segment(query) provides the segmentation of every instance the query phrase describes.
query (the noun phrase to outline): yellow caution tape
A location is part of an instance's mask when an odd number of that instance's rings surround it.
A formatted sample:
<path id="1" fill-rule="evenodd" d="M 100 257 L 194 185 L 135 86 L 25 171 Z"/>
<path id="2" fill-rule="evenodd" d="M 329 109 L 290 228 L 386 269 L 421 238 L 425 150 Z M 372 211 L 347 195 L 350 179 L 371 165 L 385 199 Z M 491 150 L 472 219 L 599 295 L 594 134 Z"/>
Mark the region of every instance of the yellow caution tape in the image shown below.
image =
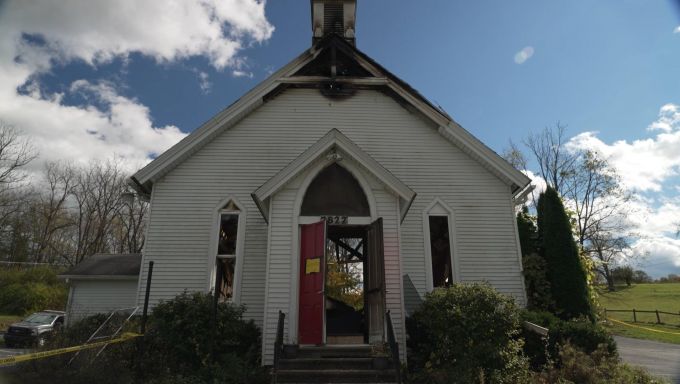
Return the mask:
<path id="1" fill-rule="evenodd" d="M 676 335 L 680 336 L 680 333 L 672 332 L 671 332 L 644 327 L 631 324 L 618 320 L 611 318 L 608 317 L 607 320 L 608 320 L 625 325 L 630 327 L 643 329 L 646 330 L 654 332 L 662 333 L 667 334 Z"/>
<path id="2" fill-rule="evenodd" d="M 46 351 L 17 355 L 8 357 L 0 358 L 0 367 L 17 363 L 63 354 L 75 352 L 82 350 L 90 349 L 104 346 L 110 344 L 118 343 L 134 339 L 144 335 L 133 333 L 125 333 L 120 337 L 115 339 L 97 342 L 81 345 L 69 347 Z"/>

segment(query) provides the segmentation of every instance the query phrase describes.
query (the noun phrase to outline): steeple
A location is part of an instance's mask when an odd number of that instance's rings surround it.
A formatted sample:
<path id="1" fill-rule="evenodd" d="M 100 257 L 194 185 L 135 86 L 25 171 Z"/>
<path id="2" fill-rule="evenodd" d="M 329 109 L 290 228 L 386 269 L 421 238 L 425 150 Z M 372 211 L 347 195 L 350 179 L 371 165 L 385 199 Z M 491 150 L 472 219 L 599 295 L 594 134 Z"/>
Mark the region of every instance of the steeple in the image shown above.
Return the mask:
<path id="1" fill-rule="evenodd" d="M 313 44 L 327 35 L 333 33 L 345 38 L 350 44 L 355 45 L 356 0 L 311 0 Z"/>

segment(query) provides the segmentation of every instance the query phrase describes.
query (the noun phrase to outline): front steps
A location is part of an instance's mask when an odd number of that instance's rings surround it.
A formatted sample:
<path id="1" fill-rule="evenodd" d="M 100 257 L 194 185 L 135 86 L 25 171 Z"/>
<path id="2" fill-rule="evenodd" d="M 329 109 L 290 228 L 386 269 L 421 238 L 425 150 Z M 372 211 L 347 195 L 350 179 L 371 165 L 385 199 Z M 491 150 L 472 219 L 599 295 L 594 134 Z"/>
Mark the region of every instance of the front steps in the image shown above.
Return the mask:
<path id="1" fill-rule="evenodd" d="M 279 362 L 279 367 L 275 375 L 275 383 L 396 383 L 395 370 L 389 356 L 378 356 L 371 346 L 359 345 L 349 346 L 319 346 L 307 347 L 285 346 L 283 355 Z"/>

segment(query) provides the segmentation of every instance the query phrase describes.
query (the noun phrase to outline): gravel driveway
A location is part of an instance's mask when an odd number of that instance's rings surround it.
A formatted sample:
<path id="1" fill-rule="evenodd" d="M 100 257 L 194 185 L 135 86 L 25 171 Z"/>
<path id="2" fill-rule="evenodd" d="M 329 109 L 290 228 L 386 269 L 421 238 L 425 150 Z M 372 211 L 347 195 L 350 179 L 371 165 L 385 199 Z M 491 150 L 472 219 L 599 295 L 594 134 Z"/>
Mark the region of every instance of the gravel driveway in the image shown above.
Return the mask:
<path id="1" fill-rule="evenodd" d="M 675 384 L 680 384 L 680 345 L 646 340 L 637 339 L 615 336 L 618 347 L 619 353 L 624 362 L 645 368 L 652 374 L 663 378 Z"/>

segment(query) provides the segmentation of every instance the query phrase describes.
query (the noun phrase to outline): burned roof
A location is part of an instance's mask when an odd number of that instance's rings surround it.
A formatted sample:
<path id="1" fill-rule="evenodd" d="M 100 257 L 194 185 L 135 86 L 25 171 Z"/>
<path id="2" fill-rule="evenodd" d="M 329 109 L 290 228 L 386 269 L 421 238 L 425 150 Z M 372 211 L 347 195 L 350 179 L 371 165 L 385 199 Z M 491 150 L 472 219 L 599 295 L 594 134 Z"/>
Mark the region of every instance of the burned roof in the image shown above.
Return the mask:
<path id="1" fill-rule="evenodd" d="M 135 277 L 139 276 L 142 254 L 95 254 L 59 276 L 63 278 L 118 278 Z"/>

